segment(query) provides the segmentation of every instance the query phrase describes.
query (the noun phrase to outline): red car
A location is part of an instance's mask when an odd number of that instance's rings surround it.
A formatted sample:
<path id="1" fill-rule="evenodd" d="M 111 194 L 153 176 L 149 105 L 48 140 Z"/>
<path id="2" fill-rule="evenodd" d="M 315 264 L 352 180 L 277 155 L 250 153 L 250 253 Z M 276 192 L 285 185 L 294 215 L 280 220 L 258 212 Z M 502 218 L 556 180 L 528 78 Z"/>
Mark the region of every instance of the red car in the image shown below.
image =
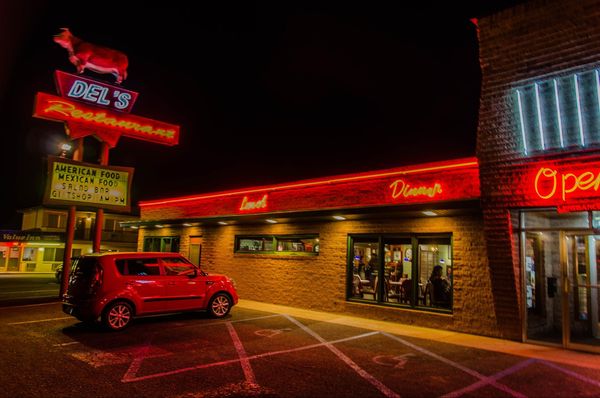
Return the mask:
<path id="1" fill-rule="evenodd" d="M 63 312 L 74 316 L 81 321 L 88 322 L 99 320 L 110 330 L 121 330 L 130 325 L 133 317 L 153 314 L 185 311 L 206 310 L 214 317 L 221 318 L 228 314 L 233 305 L 237 304 L 238 298 L 233 281 L 224 275 L 208 274 L 177 253 L 164 253 L 138 252 L 132 253 L 114 252 L 110 253 L 84 255 L 74 261 L 69 281 L 68 291 L 63 295 Z"/>

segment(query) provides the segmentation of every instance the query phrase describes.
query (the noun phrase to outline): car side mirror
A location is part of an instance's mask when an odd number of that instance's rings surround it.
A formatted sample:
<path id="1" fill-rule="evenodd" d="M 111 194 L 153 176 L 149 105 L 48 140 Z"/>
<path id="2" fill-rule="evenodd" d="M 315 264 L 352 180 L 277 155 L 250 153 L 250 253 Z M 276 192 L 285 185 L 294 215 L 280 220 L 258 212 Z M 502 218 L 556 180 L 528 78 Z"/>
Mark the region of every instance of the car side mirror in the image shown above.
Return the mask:
<path id="1" fill-rule="evenodd" d="M 193 271 L 190 275 L 189 273 L 188 276 L 190 278 L 196 278 L 198 275 L 198 268 L 194 267 Z"/>

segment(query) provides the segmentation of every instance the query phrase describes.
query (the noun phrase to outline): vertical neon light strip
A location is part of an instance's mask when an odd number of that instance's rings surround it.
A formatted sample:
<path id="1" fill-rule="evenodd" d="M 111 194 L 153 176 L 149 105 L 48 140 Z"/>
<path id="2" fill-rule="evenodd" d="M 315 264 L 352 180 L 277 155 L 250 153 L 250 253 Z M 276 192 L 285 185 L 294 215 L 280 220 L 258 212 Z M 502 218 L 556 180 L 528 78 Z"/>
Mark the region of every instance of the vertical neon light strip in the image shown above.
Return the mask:
<path id="1" fill-rule="evenodd" d="M 542 150 L 545 150 L 545 144 L 543 128 L 541 110 L 541 105 L 539 95 L 539 87 L 537 82 L 533 85 L 535 86 L 536 108 L 537 108 L 538 128 L 540 136 L 540 139 Z"/>
<path id="2" fill-rule="evenodd" d="M 559 97 L 558 88 L 556 79 L 553 80 L 554 86 L 554 91 L 557 113 L 557 118 L 559 133 L 560 142 L 561 148 L 564 148 L 563 127 L 562 128 L 561 113 Z M 600 99 L 600 91 L 599 93 L 599 101 Z"/>
<path id="3" fill-rule="evenodd" d="M 524 154 L 527 155 L 528 153 L 526 138 L 525 128 L 524 124 L 523 113 L 521 97 L 521 94 L 519 90 L 516 90 L 517 93 L 518 105 L 520 119 L 520 123 L 523 142 L 524 150 Z"/>
<path id="4" fill-rule="evenodd" d="M 578 77 L 576 73 L 574 76 L 575 91 L 576 95 L 577 106 L 578 118 L 580 137 L 581 145 L 585 147 L 585 143 L 583 127 L 582 115 L 580 97 L 578 83 Z"/>

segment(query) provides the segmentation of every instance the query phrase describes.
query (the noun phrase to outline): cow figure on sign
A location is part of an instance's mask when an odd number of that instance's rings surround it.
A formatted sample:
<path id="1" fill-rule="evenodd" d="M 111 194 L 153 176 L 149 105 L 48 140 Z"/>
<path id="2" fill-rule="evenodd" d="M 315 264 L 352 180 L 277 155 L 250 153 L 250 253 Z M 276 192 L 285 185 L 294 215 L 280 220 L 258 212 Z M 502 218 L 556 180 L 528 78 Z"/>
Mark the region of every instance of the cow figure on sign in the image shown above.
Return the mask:
<path id="1" fill-rule="evenodd" d="M 61 28 L 61 33 L 54 36 L 54 41 L 66 49 L 69 54 L 69 59 L 77 68 L 77 72 L 81 74 L 87 68 L 100 74 L 111 73 L 116 77 L 116 83 L 119 84 L 127 78 L 128 59 L 126 55 L 119 51 L 89 43 L 76 37 L 70 32 L 68 28 Z"/>

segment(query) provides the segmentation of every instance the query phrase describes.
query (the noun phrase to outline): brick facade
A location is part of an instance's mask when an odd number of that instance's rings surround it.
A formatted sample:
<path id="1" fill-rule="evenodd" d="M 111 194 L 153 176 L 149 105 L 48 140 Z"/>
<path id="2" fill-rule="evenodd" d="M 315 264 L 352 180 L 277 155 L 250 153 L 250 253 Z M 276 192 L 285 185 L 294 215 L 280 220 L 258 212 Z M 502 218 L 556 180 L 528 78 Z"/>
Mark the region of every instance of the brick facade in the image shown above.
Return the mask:
<path id="1" fill-rule="evenodd" d="M 255 224 L 240 224 L 225 226 L 206 226 L 177 229 L 164 228 L 160 229 L 146 228 L 140 230 L 139 248 L 143 248 L 143 238 L 147 236 L 181 236 L 180 252 L 187 256 L 189 248 L 189 236 L 202 236 L 202 267 L 207 271 L 227 274 L 236 281 L 239 294 L 241 298 L 312 309 L 364 316 L 378 319 L 493 336 L 498 336 L 497 320 L 494 313 L 491 281 L 488 267 L 485 242 L 481 233 L 482 227 L 481 215 L 464 215 L 457 217 L 410 218 L 392 218 L 352 221 L 311 223 L 299 221 L 271 225 Z M 367 233 L 434 233 L 453 233 L 454 314 L 439 314 L 430 312 L 355 303 L 346 301 L 348 234 Z M 319 233 L 320 251 L 318 256 L 301 256 L 234 253 L 235 235 L 270 234 L 308 234 Z"/>
<path id="2" fill-rule="evenodd" d="M 521 313 L 521 282 L 518 243 L 511 231 L 511 226 L 516 221 L 511 219 L 509 210 L 532 206 L 514 189 L 524 174 L 531 159 L 524 158 L 518 122 L 515 116 L 515 98 L 513 94 L 515 87 L 534 82 L 538 79 L 558 77 L 591 69 L 600 65 L 600 2 L 595 0 L 553 0 L 549 1 L 532 1 L 479 20 L 480 61 L 482 70 L 482 88 L 477 141 L 477 155 L 480 163 L 481 195 L 493 290 L 493 305 L 502 337 L 520 340 L 523 319 Z M 558 159 L 576 158 L 579 154 L 572 152 L 554 155 Z M 588 149 L 587 154 L 595 152 Z"/>

